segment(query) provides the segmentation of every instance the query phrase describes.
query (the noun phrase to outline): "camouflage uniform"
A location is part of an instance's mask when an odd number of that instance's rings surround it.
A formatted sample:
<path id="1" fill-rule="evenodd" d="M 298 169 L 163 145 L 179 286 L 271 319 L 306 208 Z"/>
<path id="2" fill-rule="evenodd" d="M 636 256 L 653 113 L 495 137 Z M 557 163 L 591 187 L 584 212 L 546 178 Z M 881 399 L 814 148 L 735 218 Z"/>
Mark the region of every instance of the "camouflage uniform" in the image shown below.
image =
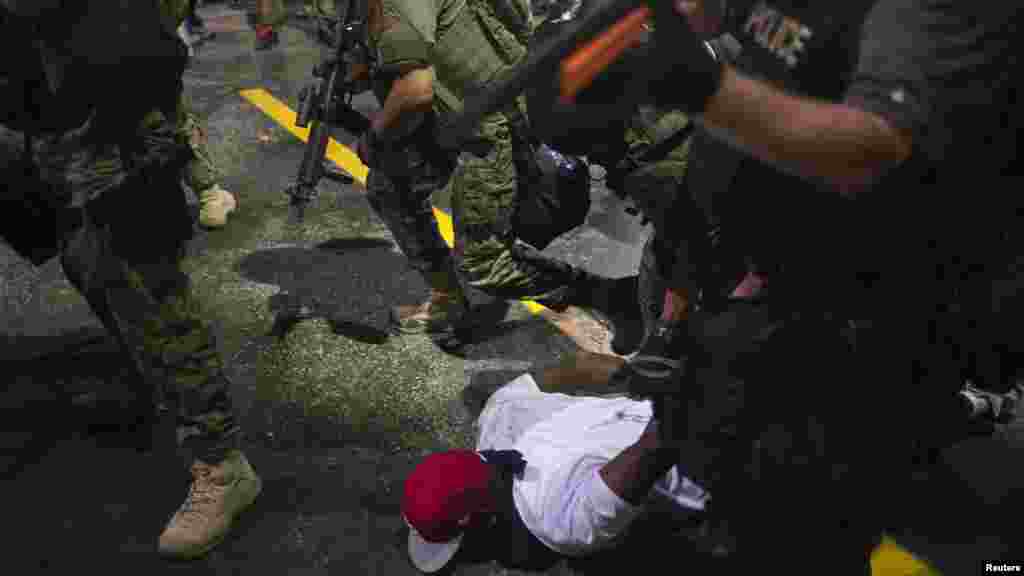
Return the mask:
<path id="1" fill-rule="evenodd" d="M 213 329 L 202 317 L 181 264 L 193 227 L 181 183 L 183 169 L 195 156 L 180 134 L 179 101 L 187 52 L 174 30 L 174 22 L 157 2 L 96 2 L 68 5 L 40 20 L 34 13 L 2 13 L 2 38 L 28 57 L 16 67 L 4 66 L 0 102 L 20 106 L 21 116 L 3 116 L 12 128 L 33 131 L 24 148 L 8 147 L 0 153 L 8 194 L 21 200 L 4 202 L 2 230 L 15 248 L 38 264 L 60 252 L 65 273 L 125 352 L 155 396 L 169 397 L 177 411 L 177 442 L 190 453 L 192 482 L 187 498 L 167 523 L 158 540 L 159 553 L 179 559 L 198 558 L 222 541 L 237 516 L 254 502 L 263 484 L 238 447 L 240 436 L 231 405 L 229 385 Z M 26 229 L 48 245 L 44 252 L 25 242 Z M 120 90 L 120 80 L 134 72 L 137 90 Z M 33 92 L 29 107 L 7 97 L 20 92 Z"/>
<path id="2" fill-rule="evenodd" d="M 150 130 L 168 121 L 173 121 L 175 138 L 178 143 L 187 147 L 191 153 L 183 174 L 185 184 L 197 194 L 203 191 L 208 190 L 218 184 L 218 173 L 208 152 L 206 132 L 199 118 L 190 105 L 186 95 L 182 94 L 179 100 L 175 119 L 166 119 L 161 111 L 155 110 L 143 120 L 143 126 Z"/>
<path id="3" fill-rule="evenodd" d="M 389 228 L 413 269 L 425 274 L 444 274 L 452 271 L 449 248 L 437 228 L 431 198 L 434 192 L 445 187 L 450 180 L 457 162 L 457 155 L 425 146 L 417 137 L 418 141 L 398 151 L 387 154 L 381 169 L 370 169 L 367 178 L 370 204 Z M 429 131 L 434 118 L 430 117 L 418 133 L 422 134 Z M 382 102 L 387 93 L 378 89 L 378 96 Z"/>
<path id="4" fill-rule="evenodd" d="M 664 228 L 664 215 L 675 200 L 678 191 L 684 184 L 688 158 L 689 142 L 684 142 L 663 158 L 640 166 L 625 175 L 621 191 L 630 197 L 659 230 Z M 685 114 L 674 111 L 664 112 L 644 107 L 640 109 L 630 120 L 624 138 L 631 156 L 639 154 L 688 126 L 689 120 Z"/>
<path id="5" fill-rule="evenodd" d="M 639 276 L 639 295 L 646 331 L 650 330 L 660 315 L 665 292 L 671 281 L 680 279 L 675 262 L 689 262 L 686 252 L 688 245 L 677 241 L 675 232 L 679 223 L 669 224 L 665 219 L 676 204 L 686 199 L 684 183 L 688 162 L 690 143 L 688 139 L 661 159 L 641 165 L 625 175 L 620 184 L 609 182 L 609 187 L 622 186 L 619 192 L 628 195 L 653 225 L 653 233 L 645 244 Z M 624 135 L 629 155 L 638 155 L 687 126 L 690 120 L 685 115 L 676 111 L 665 112 L 643 107 L 631 118 Z"/>
<path id="6" fill-rule="evenodd" d="M 192 158 L 185 170 L 185 183 L 197 194 L 218 184 L 218 175 L 207 150 L 207 143 L 205 131 L 199 118 L 194 112 L 186 95 L 181 93 L 176 118 L 172 119 L 175 124 L 177 138 L 192 150 Z M 172 21 L 176 30 L 189 14 L 189 0 L 160 0 L 160 9 L 164 17 Z M 144 120 L 145 126 L 157 126 L 163 122 L 163 115 L 155 111 Z"/>
<path id="7" fill-rule="evenodd" d="M 317 15 L 321 14 L 330 15 L 336 15 L 335 0 L 306 0 L 303 11 L 308 15 Z"/>
<path id="8" fill-rule="evenodd" d="M 181 267 L 185 245 L 193 229 L 181 183 L 182 169 L 195 159 L 183 135 L 184 122 L 172 123 L 163 112 L 153 112 L 142 120 L 135 135 L 114 136 L 104 129 L 120 115 L 132 113 L 119 103 L 104 98 L 82 127 L 61 133 L 39 133 L 30 155 L 8 145 L 1 152 L 9 196 L 36 199 L 35 206 L 46 205 L 49 210 L 29 210 L 29 204 L 11 203 L 5 207 L 5 222 L 19 222 L 22 228 L 52 231 L 58 240 L 48 244 L 60 252 L 62 265 L 71 283 L 83 294 L 93 311 L 121 345 L 152 391 L 177 398 L 179 442 L 207 462 L 219 462 L 237 443 L 238 436 L 222 362 L 211 326 L 203 319 L 190 290 L 189 279 Z M 62 98 L 79 98 L 94 77 L 68 68 Z"/>
<path id="9" fill-rule="evenodd" d="M 407 210 L 400 214 L 382 214 L 408 257 L 420 270 L 444 270 L 454 266 L 463 283 L 502 299 L 532 299 L 559 311 L 568 306 L 579 272 L 565 264 L 542 256 L 530 247 L 515 241 L 510 232 L 498 225 L 513 208 L 517 190 L 510 120 L 501 112 L 484 119 L 476 133 L 476 141 L 469 146 L 475 153 L 464 152 L 446 184 L 450 187 L 455 233 L 454 264 L 446 250 L 441 251 L 435 233 L 427 231 L 434 225 L 428 202 L 429 193 L 445 180 L 443 166 L 427 170 L 427 176 L 413 174 L 413 178 L 395 178 L 392 170 L 372 170 L 368 187 L 377 204 Z M 382 0 L 387 25 L 375 40 L 384 67 L 413 61 L 431 65 L 434 70 L 435 113 L 441 122 L 462 107 L 462 99 L 469 93 L 479 89 L 525 56 L 531 18 L 527 2 L 503 0 L 505 11 L 489 0 Z"/>
<path id="10" fill-rule="evenodd" d="M 238 429 L 232 411 L 229 388 L 213 329 L 204 318 L 191 292 L 190 280 L 180 266 L 192 225 L 179 182 L 181 163 L 144 169 L 147 175 L 114 184 L 126 171 L 116 147 L 94 153 L 82 141 L 88 128 L 46 142 L 36 154 L 44 180 L 59 186 L 65 182 L 74 193 L 67 212 L 76 224 L 61 235 L 61 262 L 71 283 L 80 291 L 109 332 L 115 336 L 147 383 L 160 395 L 171 395 L 178 410 L 178 440 L 182 447 L 191 448 L 198 459 L 218 463 L 229 450 L 237 447 Z M 189 154 L 169 123 L 146 126 L 147 153 L 160 155 Z M 88 197 L 89 188 L 106 188 L 100 196 Z M 160 214 L 159 218 L 140 218 L 139 214 Z"/>

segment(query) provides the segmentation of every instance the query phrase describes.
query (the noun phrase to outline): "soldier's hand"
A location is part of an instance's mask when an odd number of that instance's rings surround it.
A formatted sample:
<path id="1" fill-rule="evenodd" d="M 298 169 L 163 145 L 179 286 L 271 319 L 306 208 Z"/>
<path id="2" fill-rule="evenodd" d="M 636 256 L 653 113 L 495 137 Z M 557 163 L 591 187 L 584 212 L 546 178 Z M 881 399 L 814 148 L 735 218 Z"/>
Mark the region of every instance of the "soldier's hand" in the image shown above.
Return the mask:
<path id="1" fill-rule="evenodd" d="M 665 59 L 650 78 L 651 92 L 656 105 L 680 109 L 692 115 L 700 115 L 706 108 L 709 100 L 717 91 L 720 85 L 724 66 L 708 43 L 699 36 L 706 24 L 704 17 L 698 17 L 705 2 L 694 3 L 680 0 L 670 4 L 666 2 L 652 3 L 655 22 L 654 35 L 656 50 Z"/>

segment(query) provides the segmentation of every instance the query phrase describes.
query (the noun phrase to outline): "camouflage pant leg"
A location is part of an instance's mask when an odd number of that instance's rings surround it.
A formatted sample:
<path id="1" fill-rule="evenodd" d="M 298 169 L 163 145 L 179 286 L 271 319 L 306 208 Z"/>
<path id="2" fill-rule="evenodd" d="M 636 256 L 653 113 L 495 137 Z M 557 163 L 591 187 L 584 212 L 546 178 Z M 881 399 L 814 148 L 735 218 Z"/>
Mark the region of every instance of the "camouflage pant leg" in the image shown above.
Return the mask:
<path id="1" fill-rule="evenodd" d="M 187 16 L 189 12 L 189 0 L 160 0 L 160 10 L 164 17 L 172 20 L 176 26 L 181 24 Z"/>
<path id="2" fill-rule="evenodd" d="M 389 170 L 390 175 L 379 169 L 371 170 L 367 178 L 368 199 L 378 216 L 385 222 L 408 261 L 411 267 L 425 274 L 448 271 L 452 268 L 451 254 L 448 246 L 438 230 L 431 201 L 432 194 L 446 185 L 450 180 L 450 170 L 422 160 L 412 150 L 395 156 L 394 161 L 403 163 L 405 170 Z"/>
<path id="3" fill-rule="evenodd" d="M 315 10 L 330 15 L 335 14 L 335 4 L 334 0 L 306 0 L 305 5 L 308 10 Z"/>
<path id="4" fill-rule="evenodd" d="M 526 245 L 515 242 L 511 235 L 499 233 L 497 224 L 514 206 L 517 190 L 511 137 L 506 119 L 493 117 L 483 123 L 481 129 L 485 138 L 493 144 L 485 158 L 465 153 L 452 181 L 452 208 L 455 225 L 455 262 L 460 278 L 468 285 L 502 300 L 533 299 L 557 311 L 568 306 L 577 271 L 567 264 L 547 257 Z"/>
<path id="5" fill-rule="evenodd" d="M 197 457 L 217 462 L 227 450 L 236 446 L 238 428 L 234 419 L 227 381 L 223 374 L 223 366 L 211 326 L 203 320 L 191 293 L 188 279 L 174 258 L 146 264 L 131 264 L 111 252 L 109 231 L 88 221 L 67 239 L 62 261 L 66 274 L 104 321 L 107 328 L 116 335 L 147 382 L 176 397 L 178 413 L 178 443 L 194 450 Z"/>
<path id="6" fill-rule="evenodd" d="M 176 136 L 182 142 L 187 143 L 192 152 L 192 159 L 185 168 L 184 179 L 186 184 L 197 194 L 209 189 L 218 183 L 218 173 L 207 150 L 207 136 L 205 127 L 200 119 L 194 112 L 186 97 L 183 93 L 180 99 L 176 129 Z"/>
<path id="7" fill-rule="evenodd" d="M 62 243 L 62 264 L 67 275 L 111 333 L 116 336 L 147 383 L 160 395 L 173 395 L 178 412 L 178 443 L 204 461 L 218 462 L 227 451 L 237 446 L 239 431 L 233 413 L 228 382 L 212 326 L 204 320 L 191 291 L 190 280 L 181 267 L 184 239 L 170 240 L 177 231 L 172 228 L 161 229 L 163 221 L 181 221 L 188 218 L 180 185 L 167 174 L 155 174 L 153 179 L 168 183 L 144 195 L 132 190 L 113 189 L 78 210 L 82 223 L 65 233 Z M 96 165 L 86 177 L 106 178 L 120 169 Z M 163 220 L 136 220 L 157 213 Z"/>

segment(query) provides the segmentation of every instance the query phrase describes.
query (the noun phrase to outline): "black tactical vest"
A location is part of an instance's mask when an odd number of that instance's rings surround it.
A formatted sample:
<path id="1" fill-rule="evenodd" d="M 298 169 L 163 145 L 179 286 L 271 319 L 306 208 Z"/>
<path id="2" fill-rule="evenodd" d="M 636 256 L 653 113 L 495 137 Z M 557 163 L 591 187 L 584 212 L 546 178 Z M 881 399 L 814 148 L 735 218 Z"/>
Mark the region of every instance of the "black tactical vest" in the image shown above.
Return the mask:
<path id="1" fill-rule="evenodd" d="M 842 199 L 836 191 L 818 190 L 813 184 L 782 173 L 698 130 L 692 147 L 688 184 L 713 225 L 721 227 L 723 253 L 752 259 L 760 270 L 774 274 L 777 279 L 817 277 L 820 285 L 834 285 L 839 276 L 854 274 L 845 243 L 851 236 L 844 226 L 855 221 L 853 202 Z M 876 0 L 859 0 L 837 3 L 794 0 L 752 1 L 731 2 L 725 30 L 738 40 L 742 49 L 733 65 L 742 73 L 782 88 L 785 92 L 839 102 L 850 82 L 856 63 L 863 20 Z"/>

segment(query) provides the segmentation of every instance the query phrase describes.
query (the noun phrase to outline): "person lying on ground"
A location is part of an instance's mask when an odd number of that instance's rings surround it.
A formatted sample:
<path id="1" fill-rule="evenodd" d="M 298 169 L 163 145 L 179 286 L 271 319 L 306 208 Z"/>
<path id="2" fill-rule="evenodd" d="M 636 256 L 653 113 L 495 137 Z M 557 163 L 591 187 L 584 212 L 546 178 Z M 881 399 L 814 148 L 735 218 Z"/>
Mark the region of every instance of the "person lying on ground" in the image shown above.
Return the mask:
<path id="1" fill-rule="evenodd" d="M 616 545 L 652 499 L 665 499 L 690 512 L 702 511 L 710 494 L 681 474 L 675 466 L 679 454 L 665 438 L 671 437 L 653 417 L 651 403 L 608 392 L 610 377 L 624 360 L 593 355 L 601 361 L 558 365 L 539 376 L 546 389 L 588 389 L 601 395 L 579 396 L 542 391 L 531 374 L 523 374 L 493 393 L 478 419 L 477 450 L 452 450 L 425 457 L 405 482 L 401 513 L 410 529 L 407 549 L 412 562 L 421 572 L 432 573 L 448 566 L 470 532 L 475 537 L 500 539 L 503 552 L 522 559 L 550 553 L 579 558 Z"/>

